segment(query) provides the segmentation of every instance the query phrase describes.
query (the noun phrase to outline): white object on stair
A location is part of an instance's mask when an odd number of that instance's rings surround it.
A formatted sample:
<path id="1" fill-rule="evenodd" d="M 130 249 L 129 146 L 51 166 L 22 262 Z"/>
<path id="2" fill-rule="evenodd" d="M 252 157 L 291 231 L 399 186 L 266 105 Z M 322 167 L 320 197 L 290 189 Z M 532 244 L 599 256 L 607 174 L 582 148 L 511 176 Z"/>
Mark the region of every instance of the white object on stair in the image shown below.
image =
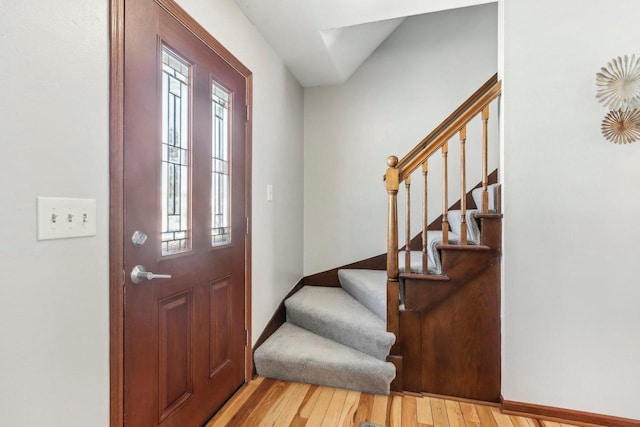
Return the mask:
<path id="1" fill-rule="evenodd" d="M 480 230 L 476 214 L 480 212 L 479 210 L 467 210 L 466 213 L 465 218 L 467 226 L 467 240 L 468 244 L 480 244 Z M 458 236 L 462 236 L 461 232 L 462 220 L 461 222 L 462 215 L 460 210 L 449 210 L 447 216 L 450 230 Z"/>
<path id="2" fill-rule="evenodd" d="M 427 230 L 427 239 L 428 270 L 426 274 L 442 274 L 442 266 L 440 252 L 436 247 L 443 244 L 442 234 L 442 230 Z M 481 234 L 478 221 L 475 216 L 480 212 L 477 210 L 467 210 L 466 214 L 467 232 L 467 243 L 474 245 L 480 244 Z M 448 236 L 448 244 L 460 244 L 461 222 L 461 210 L 449 210 L 447 217 L 450 229 Z M 423 274 L 422 267 L 422 251 L 410 251 L 410 273 Z M 402 274 L 406 270 L 405 265 L 404 250 L 399 250 L 399 270 Z M 479 196 L 483 196 L 480 191 Z"/>
<path id="3" fill-rule="evenodd" d="M 500 184 L 492 184 L 487 186 L 488 200 L 488 211 L 496 211 L 497 207 L 496 200 L 498 199 L 497 195 Z M 482 188 L 480 187 L 472 190 L 472 197 L 477 207 L 480 212 L 482 211 Z"/>
<path id="4" fill-rule="evenodd" d="M 437 246 L 443 243 L 441 230 L 428 230 L 427 234 L 428 274 L 442 274 L 442 267 L 440 253 L 437 248 Z M 418 251 L 411 251 L 411 273 L 422 273 L 422 252 Z M 448 234 L 448 244 L 460 244 L 460 235 L 451 231 Z M 405 271 L 405 263 L 404 252 L 402 249 L 399 253 L 399 270 L 401 273 Z"/>

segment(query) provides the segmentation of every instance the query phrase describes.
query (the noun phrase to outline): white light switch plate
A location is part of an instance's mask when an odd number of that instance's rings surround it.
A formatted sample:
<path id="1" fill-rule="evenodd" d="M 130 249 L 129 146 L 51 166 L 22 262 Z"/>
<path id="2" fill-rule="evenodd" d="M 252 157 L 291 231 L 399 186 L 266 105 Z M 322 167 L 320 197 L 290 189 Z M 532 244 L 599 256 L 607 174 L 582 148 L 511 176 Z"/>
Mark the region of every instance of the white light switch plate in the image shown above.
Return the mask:
<path id="1" fill-rule="evenodd" d="M 273 201 L 273 185 L 271 184 L 267 184 L 267 201 Z"/>
<path id="2" fill-rule="evenodd" d="M 75 237 L 92 236 L 96 236 L 96 199 L 90 199 L 64 198 L 42 197 L 37 197 L 37 239 L 42 240 L 68 238 Z"/>

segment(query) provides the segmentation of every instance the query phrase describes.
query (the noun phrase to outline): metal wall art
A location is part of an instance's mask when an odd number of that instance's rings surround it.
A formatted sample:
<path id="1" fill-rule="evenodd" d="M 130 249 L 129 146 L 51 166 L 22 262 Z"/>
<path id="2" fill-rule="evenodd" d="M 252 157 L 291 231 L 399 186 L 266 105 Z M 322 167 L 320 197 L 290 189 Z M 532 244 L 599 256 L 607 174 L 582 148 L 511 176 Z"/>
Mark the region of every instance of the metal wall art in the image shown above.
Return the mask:
<path id="1" fill-rule="evenodd" d="M 626 55 L 622 57 L 617 57 L 612 60 L 596 74 L 597 100 L 610 110 L 603 120 L 601 127 L 602 132 L 606 139 L 617 144 L 631 143 L 640 139 L 640 57 Z"/>

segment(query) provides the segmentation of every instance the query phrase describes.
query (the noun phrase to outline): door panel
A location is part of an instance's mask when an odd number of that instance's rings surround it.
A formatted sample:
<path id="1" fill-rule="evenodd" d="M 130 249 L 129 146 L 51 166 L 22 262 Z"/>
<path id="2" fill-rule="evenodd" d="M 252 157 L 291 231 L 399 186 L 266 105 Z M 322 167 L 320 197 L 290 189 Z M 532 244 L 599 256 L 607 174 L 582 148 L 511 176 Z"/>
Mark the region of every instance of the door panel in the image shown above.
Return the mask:
<path id="1" fill-rule="evenodd" d="M 153 0 L 127 0 L 125 4 L 124 151 L 124 263 L 125 267 L 124 362 L 125 426 L 200 426 L 244 381 L 245 342 L 246 164 L 246 79 Z M 168 278 L 142 277 L 138 284 L 128 274 L 139 265 L 154 273 L 172 276 Z M 148 236 L 142 244 L 130 240 L 137 230 Z"/>
<path id="2" fill-rule="evenodd" d="M 231 345 L 227 331 L 231 326 L 231 316 L 232 312 L 231 301 L 231 291 L 229 281 L 225 278 L 218 282 L 214 283 L 210 286 L 210 323 L 209 327 L 210 335 L 209 344 L 210 342 L 210 362 L 209 366 L 210 372 L 210 376 L 214 376 L 217 372 L 226 367 L 231 361 Z"/>
<path id="3" fill-rule="evenodd" d="M 192 294 L 190 290 L 181 294 L 159 301 L 159 370 L 160 374 L 159 383 L 160 420 L 164 420 L 168 416 L 193 394 L 192 347 L 191 333 L 192 329 Z"/>

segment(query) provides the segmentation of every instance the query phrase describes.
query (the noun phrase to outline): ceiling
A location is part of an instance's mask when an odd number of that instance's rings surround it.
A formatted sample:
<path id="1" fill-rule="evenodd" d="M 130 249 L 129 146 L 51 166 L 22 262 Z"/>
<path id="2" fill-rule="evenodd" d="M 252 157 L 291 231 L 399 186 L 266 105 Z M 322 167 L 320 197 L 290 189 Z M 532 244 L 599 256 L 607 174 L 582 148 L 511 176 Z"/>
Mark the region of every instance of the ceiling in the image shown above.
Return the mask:
<path id="1" fill-rule="evenodd" d="M 339 84 L 345 82 L 379 45 L 409 16 L 493 2 L 497 0 L 234 0 L 245 14 L 282 58 L 292 73 L 304 87 Z"/>

